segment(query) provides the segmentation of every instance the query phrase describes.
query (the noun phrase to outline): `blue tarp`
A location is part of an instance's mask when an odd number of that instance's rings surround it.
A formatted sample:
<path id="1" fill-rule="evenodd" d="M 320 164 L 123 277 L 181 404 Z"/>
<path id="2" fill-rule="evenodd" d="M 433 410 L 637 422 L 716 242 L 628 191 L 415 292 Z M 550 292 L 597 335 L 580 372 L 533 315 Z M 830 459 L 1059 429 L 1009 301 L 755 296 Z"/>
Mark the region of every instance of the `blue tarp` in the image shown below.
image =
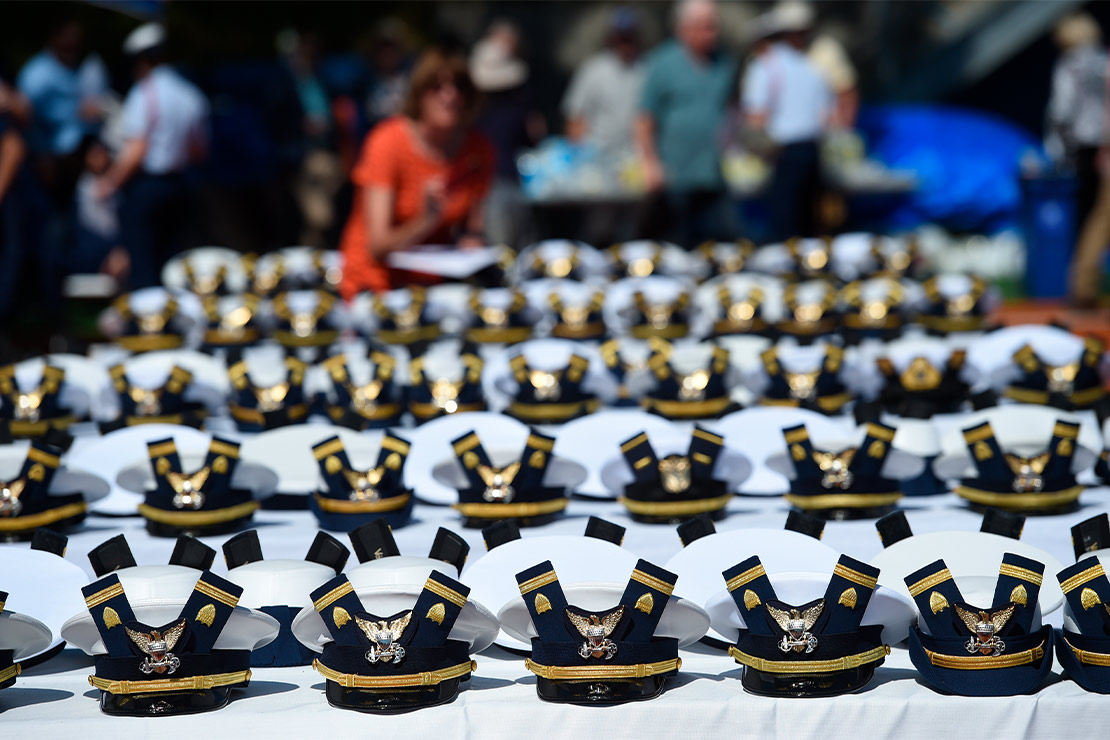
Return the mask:
<path id="1" fill-rule="evenodd" d="M 933 223 L 955 231 L 993 232 L 1018 225 L 1022 201 L 1020 181 L 1020 160 L 1031 152 L 1039 156 L 1041 143 L 1022 128 L 1004 119 L 981 112 L 957 107 L 933 105 L 907 106 L 866 106 L 859 117 L 859 128 L 866 140 L 869 155 L 894 169 L 915 171 L 919 179 L 919 188 L 915 193 L 899 201 L 889 217 L 888 228 L 893 230 L 908 229 L 924 223 Z"/>

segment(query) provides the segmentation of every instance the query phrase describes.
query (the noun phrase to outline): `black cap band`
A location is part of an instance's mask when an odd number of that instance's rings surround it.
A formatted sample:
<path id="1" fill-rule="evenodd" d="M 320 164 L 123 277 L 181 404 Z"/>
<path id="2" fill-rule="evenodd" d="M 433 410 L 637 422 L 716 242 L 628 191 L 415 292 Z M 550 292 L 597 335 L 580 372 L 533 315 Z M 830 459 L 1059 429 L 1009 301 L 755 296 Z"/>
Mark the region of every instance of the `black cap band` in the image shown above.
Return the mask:
<path id="1" fill-rule="evenodd" d="M 31 541 L 30 549 L 40 551 L 49 552 L 61 557 L 65 556 L 68 539 L 66 536 L 52 530 L 40 527 L 34 531 Z"/>
<path id="2" fill-rule="evenodd" d="M 998 396 L 996 392 L 990 389 L 971 395 L 970 399 L 972 404 L 973 410 L 980 410 L 994 407 L 998 405 Z"/>
<path id="3" fill-rule="evenodd" d="M 191 535 L 183 535 L 178 537 L 169 561 L 170 565 L 179 565 L 203 571 L 210 570 L 216 555 L 216 551 Z"/>
<path id="4" fill-rule="evenodd" d="M 433 541 L 428 557 L 433 559 L 440 560 L 454 566 L 457 572 L 460 573 L 466 561 L 469 552 L 470 546 L 461 536 L 447 529 L 440 527 L 437 532 Z"/>
<path id="5" fill-rule="evenodd" d="M 716 533 L 715 526 L 711 518 L 706 514 L 701 514 L 680 524 L 676 528 L 677 532 L 684 547 L 701 538 Z"/>
<path id="6" fill-rule="evenodd" d="M 988 507 L 985 511 L 980 531 L 999 535 L 1019 540 L 1022 534 L 1026 517 L 1022 514 Z"/>
<path id="7" fill-rule="evenodd" d="M 124 535 L 120 534 L 106 541 L 89 552 L 88 556 L 94 572 L 98 578 L 117 570 L 136 566 L 136 562 Z"/>
<path id="8" fill-rule="evenodd" d="M 519 527 L 516 521 L 512 519 L 502 519 L 482 529 L 482 533 L 486 548 L 489 551 L 508 542 L 520 539 L 520 532 Z"/>
<path id="9" fill-rule="evenodd" d="M 321 531 L 317 533 L 305 557 L 306 561 L 318 563 L 333 568 L 337 574 L 343 570 L 350 555 L 350 550 L 333 536 Z"/>
<path id="10" fill-rule="evenodd" d="M 604 540 L 617 545 L 621 545 L 626 532 L 626 528 L 592 515 L 588 520 L 585 530 L 585 536 Z"/>
<path id="11" fill-rule="evenodd" d="M 868 402 L 858 402 L 852 411 L 857 425 L 861 425 L 870 422 L 881 422 L 882 403 L 875 401 Z"/>
<path id="12" fill-rule="evenodd" d="M 376 559 L 397 556 L 400 552 L 392 534 L 391 528 L 385 518 L 380 518 L 369 522 L 351 531 L 349 535 L 353 550 L 359 562 L 363 563 Z"/>
<path id="13" fill-rule="evenodd" d="M 784 529 L 804 534 L 819 540 L 821 539 L 826 521 L 822 518 L 797 509 L 791 509 L 788 513 Z"/>
<path id="14" fill-rule="evenodd" d="M 230 570 L 246 564 L 263 560 L 263 555 L 257 532 L 257 530 L 248 530 L 233 537 L 224 543 L 222 547 L 226 563 Z"/>
<path id="15" fill-rule="evenodd" d="M 913 536 L 912 530 L 909 524 L 904 511 L 899 510 L 890 513 L 876 521 L 875 525 L 884 548 L 888 547 L 897 542 Z"/>
<path id="16" fill-rule="evenodd" d="M 1071 534 L 1074 553 L 1077 561 L 1084 553 L 1110 548 L 1110 518 L 1105 512 L 1081 522 L 1071 528 Z"/>

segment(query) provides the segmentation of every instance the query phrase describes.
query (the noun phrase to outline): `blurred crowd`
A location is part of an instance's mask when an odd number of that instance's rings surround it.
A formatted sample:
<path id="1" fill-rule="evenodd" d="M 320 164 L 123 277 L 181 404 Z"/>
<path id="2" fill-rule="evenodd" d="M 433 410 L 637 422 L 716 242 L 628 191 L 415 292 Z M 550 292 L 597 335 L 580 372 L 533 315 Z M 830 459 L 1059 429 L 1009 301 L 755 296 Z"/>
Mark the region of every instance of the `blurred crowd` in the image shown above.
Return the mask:
<path id="1" fill-rule="evenodd" d="M 721 38 L 718 8 L 711 0 L 680 0 L 672 7 L 672 38 L 649 50 L 642 41 L 641 20 L 632 8 L 617 7 L 608 18 L 605 44 L 576 69 L 562 98 L 563 132 L 551 131 L 539 111 L 522 34 L 511 22 L 495 20 L 469 49 L 456 42 L 415 50 L 394 21 L 383 22 L 357 82 L 326 66 L 319 39 L 307 32 L 285 31 L 277 38 L 282 80 L 261 113 L 271 137 L 267 175 L 274 196 L 254 205 L 267 236 L 226 245 L 246 251 L 294 243 L 342 250 L 345 259 L 344 294 L 387 289 L 403 279 L 386 265 L 388 253 L 424 244 L 525 246 L 540 236 L 522 188 L 517 158 L 548 136 L 559 133 L 604 157 L 634 158 L 645 195 L 644 218 L 622 226 L 621 238 L 663 238 L 688 248 L 712 239 L 734 240 L 744 232 L 722 171 L 722 153 L 738 147 L 767 161 L 769 241 L 834 232 L 845 206 L 822 185 L 821 144 L 831 132 L 853 128 L 859 104 L 855 71 L 840 43 L 816 32 L 813 6 L 786 0 L 750 22 L 743 60 Z M 60 21 L 49 31 L 44 47 L 7 80 L 0 77 L 0 281 L 0 320 L 27 306 L 28 295 L 48 323 L 60 309 L 63 280 L 72 273 L 98 273 L 129 289 L 156 284 L 167 257 L 212 237 L 206 221 L 244 204 L 233 197 L 237 163 L 257 144 L 250 136 L 213 136 L 212 88 L 243 97 L 251 83 L 191 79 L 167 58 L 166 29 L 156 22 L 139 25 L 124 42 L 131 82 L 122 98 L 115 93 L 104 64 L 74 21 Z M 1105 109 L 1083 124 L 1066 86 L 1086 70 L 1106 71 L 1097 25 L 1078 30 L 1049 113 L 1060 149 L 1080 171 L 1082 209 L 1107 225 L 1092 225 L 1083 275 L 1091 274 L 1110 222 L 1110 192 L 1100 188 L 1095 164 L 1105 122 Z M 211 188 L 212 172 L 222 168 L 223 191 Z"/>
<path id="2" fill-rule="evenodd" d="M 469 51 L 453 43 L 415 54 L 395 23 L 383 23 L 371 53 L 371 71 L 354 101 L 336 94 L 334 76 L 324 73 L 319 42 L 311 33 L 283 32 L 276 41 L 292 98 L 265 111 L 289 132 L 277 148 L 275 175 L 285 192 L 272 209 L 274 222 L 296 221 L 294 240 L 310 246 L 342 247 L 358 289 L 382 289 L 390 284 L 381 256 L 420 243 L 502 243 L 519 248 L 536 237 L 518 175 L 517 156 L 552 133 L 537 110 L 520 33 L 509 21 L 494 21 Z M 50 29 L 43 49 L 0 85 L 0 206 L 2 210 L 5 290 L 0 290 L 0 315 L 9 315 L 24 291 L 39 297 L 46 313 L 57 309 L 62 278 L 71 273 L 104 273 L 130 289 L 155 284 L 165 258 L 206 235 L 194 221 L 203 177 L 228 153 L 210 150 L 210 105 L 201 87 L 169 63 L 165 27 L 151 22 L 133 30 L 124 43 L 132 80 L 121 101 L 112 89 L 108 71 L 76 22 L 63 20 Z M 816 141 L 840 109 L 832 90 L 846 87 L 826 70 L 845 67 L 842 59 L 822 66 L 806 55 L 814 13 L 804 4 L 786 3 L 755 22 L 752 59 L 744 72 L 743 122 L 734 126 L 741 74 L 736 57 L 721 43 L 716 5 L 706 0 L 685 0 L 673 8 L 674 38 L 653 50 L 644 50 L 636 11 L 618 7 L 608 20 L 606 45 L 576 70 L 562 101 L 566 137 L 606 152 L 629 152 L 640 158 L 647 187 L 659 199 L 651 220 L 628 234 L 657 236 L 692 245 L 707 238 L 736 238 L 739 228 L 727 198 L 719 164 L 724 138 L 740 131 L 765 151 L 777 150 L 774 223 L 781 236 L 813 233 L 812 199 L 817 184 Z"/>

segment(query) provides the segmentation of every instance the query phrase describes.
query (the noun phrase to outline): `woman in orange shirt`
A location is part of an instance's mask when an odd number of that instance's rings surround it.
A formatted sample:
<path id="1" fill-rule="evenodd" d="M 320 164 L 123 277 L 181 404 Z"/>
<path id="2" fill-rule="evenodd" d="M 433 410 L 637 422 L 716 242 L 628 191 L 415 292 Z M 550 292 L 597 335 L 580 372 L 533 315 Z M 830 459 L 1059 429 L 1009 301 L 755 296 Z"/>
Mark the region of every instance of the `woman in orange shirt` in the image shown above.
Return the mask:
<path id="1" fill-rule="evenodd" d="M 341 248 L 346 262 L 340 291 L 347 300 L 363 290 L 379 292 L 393 288 L 397 275 L 383 264 L 386 254 L 423 244 L 450 244 L 464 247 L 484 244 L 481 209 L 492 178 L 494 151 L 488 141 L 470 128 L 478 106 L 478 95 L 469 78 L 466 59 L 434 50 L 425 53 L 414 68 L 402 114 L 379 123 L 367 136 L 351 177 L 356 188 L 351 214 L 342 235 Z"/>

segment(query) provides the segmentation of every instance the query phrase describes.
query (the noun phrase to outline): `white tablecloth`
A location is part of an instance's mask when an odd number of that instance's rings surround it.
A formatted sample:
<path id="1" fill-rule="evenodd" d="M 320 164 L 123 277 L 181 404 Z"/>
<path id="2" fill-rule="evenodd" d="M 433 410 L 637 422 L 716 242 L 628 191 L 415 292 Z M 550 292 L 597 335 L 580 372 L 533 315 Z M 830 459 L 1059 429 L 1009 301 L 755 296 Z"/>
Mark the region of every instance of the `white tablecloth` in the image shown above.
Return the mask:
<path id="1" fill-rule="evenodd" d="M 1104 738 L 1110 725 L 1110 698 L 1086 692 L 1054 671 L 1047 686 L 1035 695 L 1006 698 L 967 698 L 940 695 L 918 681 L 904 649 L 896 648 L 863 692 L 827 699 L 774 699 L 746 694 L 739 683 L 740 669 L 727 655 L 701 645 L 682 651 L 683 671 L 656 700 L 606 708 L 569 706 L 542 702 L 535 694 L 534 677 L 524 669 L 523 658 L 495 647 L 477 656 L 478 670 L 453 703 L 404 715 L 377 716 L 330 708 L 325 699 L 322 678 L 308 667 L 255 669 L 249 689 L 235 693 L 230 707 L 212 713 L 180 717 L 116 718 L 100 713 L 97 693 L 87 683 L 92 661 L 74 649 L 22 674 L 14 687 L 0 692 L 0 734 L 7 738 L 163 738 L 222 738 L 244 732 L 265 740 L 281 738 L 481 738 L 485 740 L 542 733 L 545 739 L 574 738 L 636 739 L 713 737 L 804 738 L 937 738 L 948 735 L 964 738 Z M 543 528 L 544 533 L 580 534 L 591 513 L 628 526 L 624 547 L 661 565 L 682 547 L 673 527 L 632 524 L 617 504 L 574 500 L 563 519 Z M 67 558 L 88 570 L 87 550 L 121 531 L 126 534 L 139 564 L 166 563 L 174 542 L 147 536 L 141 520 L 91 517 L 80 531 L 71 535 Z M 1052 553 L 1065 563 L 1073 561 L 1068 527 L 1109 507 L 1110 488 L 1084 492 L 1082 510 L 1068 515 L 1029 518 L 1022 538 Z M 266 557 L 303 557 L 317 529 L 308 512 L 262 512 L 255 519 Z M 471 560 L 485 552 L 479 530 L 462 530 L 452 509 L 418 505 L 412 525 L 394 531 L 403 554 L 425 555 L 436 529 L 443 524 L 463 534 L 472 545 Z M 905 499 L 903 505 L 915 533 L 954 529 L 977 530 L 982 519 L 949 496 Z M 747 527 L 782 527 L 788 507 L 779 499 L 736 498 L 717 530 Z M 882 549 L 872 521 L 828 523 L 823 541 L 855 558 L 868 559 Z M 218 550 L 226 537 L 205 539 Z M 1062 615 L 1058 610 L 1048 621 L 1058 625 Z M 214 570 L 226 571 L 219 556 Z"/>

